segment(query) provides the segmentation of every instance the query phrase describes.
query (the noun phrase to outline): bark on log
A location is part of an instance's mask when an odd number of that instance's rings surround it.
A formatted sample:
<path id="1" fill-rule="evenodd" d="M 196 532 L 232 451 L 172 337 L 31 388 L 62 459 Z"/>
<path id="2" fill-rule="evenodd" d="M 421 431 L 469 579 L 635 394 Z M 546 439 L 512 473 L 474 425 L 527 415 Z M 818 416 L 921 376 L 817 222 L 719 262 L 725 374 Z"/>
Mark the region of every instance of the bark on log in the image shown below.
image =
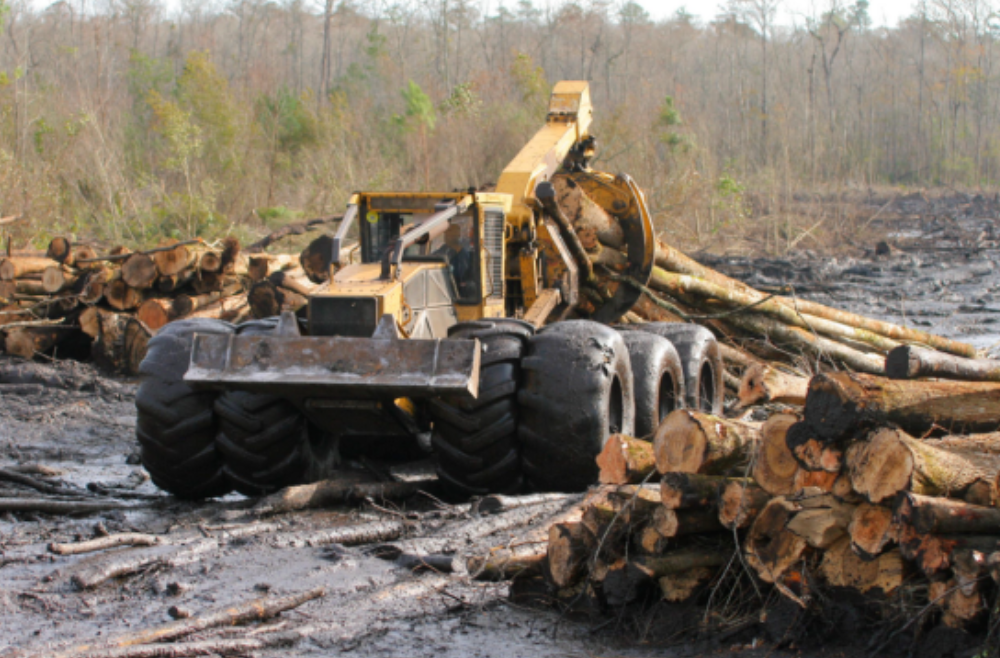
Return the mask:
<path id="1" fill-rule="evenodd" d="M 23 278 L 29 275 L 41 275 L 48 267 L 61 267 L 60 263 L 49 258 L 37 257 L 16 257 L 4 258 L 0 259 L 0 280 L 9 281 Z"/>
<path id="2" fill-rule="evenodd" d="M 248 301 L 253 317 L 261 319 L 280 315 L 284 301 L 284 293 L 268 279 L 254 284 L 248 292 Z"/>
<path id="3" fill-rule="evenodd" d="M 197 260 L 197 267 L 204 273 L 222 273 L 222 258 L 219 252 L 212 250 L 206 250 L 199 253 Z"/>
<path id="4" fill-rule="evenodd" d="M 92 501 L 88 500 L 74 501 L 60 501 L 48 499 L 8 498 L 0 498 L 0 512 L 39 512 L 48 514 L 63 515 L 90 514 L 112 510 L 132 509 L 136 506 L 114 501 Z"/>
<path id="5" fill-rule="evenodd" d="M 740 381 L 738 394 L 739 408 L 771 402 L 798 405 L 804 405 L 809 382 L 807 378 L 792 374 L 765 364 L 755 365 L 748 367 Z"/>
<path id="6" fill-rule="evenodd" d="M 286 225 L 274 231 L 247 247 L 246 251 L 249 253 L 259 253 L 275 242 L 291 235 L 300 235 L 313 230 L 317 230 L 326 224 L 336 223 L 342 220 L 343 216 L 331 216 L 307 220 Z"/>
<path id="7" fill-rule="evenodd" d="M 37 327 L 23 327 L 6 330 L 5 353 L 31 360 L 36 354 L 43 354 L 49 352 L 63 340 L 67 338 L 75 331 L 76 327 L 61 325 L 53 325 Z"/>
<path id="8" fill-rule="evenodd" d="M 154 332 L 176 318 L 173 311 L 173 305 L 171 300 L 159 298 L 153 298 L 147 300 L 140 305 L 136 312 L 136 317 Z"/>
<path id="9" fill-rule="evenodd" d="M 92 355 L 96 363 L 106 370 L 133 375 L 138 374 L 138 368 L 147 351 L 148 341 L 153 333 L 138 320 L 125 314 L 119 314 L 99 312 L 97 316 L 99 327 L 99 333 L 92 346 Z"/>
<path id="10" fill-rule="evenodd" d="M 946 535 L 955 534 L 1000 534 L 1000 508 L 973 505 L 962 501 L 921 495 L 907 492 L 899 495 L 894 504 L 894 514 L 901 524 L 911 526 L 916 533 L 924 534 Z"/>
<path id="11" fill-rule="evenodd" d="M 870 433 L 866 441 L 855 442 L 848 450 L 846 462 L 853 488 L 874 503 L 885 501 L 904 491 L 931 496 L 961 496 L 977 483 L 991 491 L 1000 466 L 1000 455 L 953 452 L 937 447 L 929 442 L 920 441 L 899 430 L 881 429 Z"/>
<path id="12" fill-rule="evenodd" d="M 670 272 L 654 267 L 650 287 L 689 301 L 691 296 L 723 302 L 731 307 L 752 307 L 753 315 L 764 315 L 788 326 L 822 334 L 837 340 L 847 340 L 867 345 L 885 354 L 900 344 L 896 341 L 885 337 L 877 333 L 802 313 L 758 291 L 746 291 L 729 286 L 721 286 L 701 278 Z"/>
<path id="13" fill-rule="evenodd" d="M 378 521 L 350 526 L 335 528 L 328 530 L 279 535 L 272 539 L 271 545 L 278 548 L 297 548 L 305 546 L 317 547 L 336 543 L 346 546 L 363 545 L 391 541 L 398 539 L 407 531 L 407 525 L 401 521 Z"/>
<path id="14" fill-rule="evenodd" d="M 273 284 L 307 298 L 320 286 L 312 283 L 300 269 L 294 272 L 286 271 L 273 272 L 268 278 Z"/>
<path id="15" fill-rule="evenodd" d="M 172 303 L 173 313 L 178 317 L 182 317 L 213 304 L 223 298 L 233 296 L 242 291 L 242 284 L 235 282 L 228 285 L 223 289 L 218 291 L 195 296 L 183 294 L 175 297 Z"/>
<path id="16" fill-rule="evenodd" d="M 145 290 L 153 286 L 158 275 L 157 268 L 153 258 L 143 253 L 135 253 L 128 256 L 121 265 L 121 276 L 125 283 L 136 290 Z"/>
<path id="17" fill-rule="evenodd" d="M 805 419 L 821 439 L 828 443 L 842 441 L 873 427 L 893 422 L 909 433 L 919 436 L 938 428 L 954 432 L 992 431 L 1000 427 L 1000 383 L 893 380 L 861 374 L 840 372 L 815 376 L 811 381 L 805 407 Z"/>
<path id="18" fill-rule="evenodd" d="M 789 428 L 798 421 L 798 417 L 788 414 L 774 414 L 766 421 L 762 429 L 762 438 L 753 469 L 754 480 L 759 486 L 772 495 L 794 494 L 796 488 L 796 479 L 799 469 L 799 465 L 789 448 L 786 439 Z"/>
<path id="19" fill-rule="evenodd" d="M 727 420 L 708 414 L 686 410 L 676 410 L 668 415 L 657 429 L 653 442 L 657 470 L 661 473 L 680 472 L 710 474 L 724 474 L 729 470 L 743 465 L 755 449 L 760 439 L 760 426 L 755 423 L 745 423 Z"/>
<path id="20" fill-rule="evenodd" d="M 731 480 L 723 476 L 713 476 L 685 473 L 668 473 L 663 475 L 660 484 L 660 498 L 663 505 L 669 509 L 711 508 L 713 510 L 717 509 L 719 498 L 719 493 Z"/>
<path id="21" fill-rule="evenodd" d="M 580 581 L 585 573 L 585 566 L 592 553 L 592 549 L 597 543 L 597 539 L 583 523 L 559 523 L 550 526 L 547 552 L 548 566 L 548 575 L 555 586 L 561 588 L 569 587 Z"/>
<path id="22" fill-rule="evenodd" d="M 321 508 L 353 501 L 363 501 L 369 498 L 375 499 L 398 500 L 406 498 L 418 491 L 422 484 L 418 482 L 373 482 L 364 480 L 369 479 L 360 474 L 343 473 L 338 475 L 338 479 L 330 479 L 311 484 L 290 487 L 261 499 L 253 508 L 257 514 L 275 514 L 304 509 Z"/>
<path id="23" fill-rule="evenodd" d="M 787 570 L 801 559 L 808 547 L 804 539 L 787 529 L 787 523 L 800 508 L 792 502 L 782 497 L 776 497 L 769 502 L 754 521 L 748 533 L 746 544 L 746 560 L 764 582 L 773 583 Z"/>
<path id="24" fill-rule="evenodd" d="M 171 275 L 160 275 L 156 282 L 156 289 L 162 293 L 175 293 L 190 284 L 195 275 L 195 271 L 191 268 L 187 268 L 178 273 Z"/>
<path id="25" fill-rule="evenodd" d="M 222 290 L 226 285 L 225 279 L 221 273 L 203 271 L 199 270 L 196 276 L 191 279 L 191 286 L 197 294 L 201 295 Z"/>
<path id="26" fill-rule="evenodd" d="M 72 286 L 78 280 L 78 275 L 74 272 L 63 266 L 53 266 L 45 269 L 42 273 L 41 279 L 43 288 L 46 292 L 52 294 L 57 293 Z"/>
<path id="27" fill-rule="evenodd" d="M 886 359 L 886 375 L 893 379 L 914 379 L 928 377 L 969 381 L 983 381 L 1000 382 L 1000 361 L 989 359 L 971 359 L 911 345 L 901 345 L 890 352 Z"/>
<path id="28" fill-rule="evenodd" d="M 31 296 L 40 298 L 44 298 L 49 294 L 40 278 L 33 278 L 21 277 L 10 282 L 14 284 L 15 296 Z M 18 297 L 19 300 L 24 297 Z"/>
<path id="29" fill-rule="evenodd" d="M 323 235 L 312 241 L 300 254 L 300 263 L 308 278 L 313 282 L 318 284 L 327 282 L 330 277 L 330 267 L 332 260 L 333 240 L 331 236 Z"/>
<path id="30" fill-rule="evenodd" d="M 467 562 L 467 570 L 472 577 L 477 580 L 494 581 L 502 581 L 525 577 L 542 575 L 547 568 L 547 556 L 545 550 L 541 549 L 532 554 L 484 558 L 479 556 L 470 557 Z"/>
<path id="31" fill-rule="evenodd" d="M 717 567 L 697 567 L 684 572 L 661 577 L 657 580 L 663 600 L 670 602 L 681 602 L 686 601 L 693 597 L 698 588 L 710 582 L 717 572 Z"/>
<path id="32" fill-rule="evenodd" d="M 718 507 L 718 516 L 721 524 L 728 529 L 740 529 L 749 527 L 772 498 L 770 494 L 747 478 L 730 480 L 721 491 Z"/>
<path id="33" fill-rule="evenodd" d="M 881 554 L 874 560 L 866 561 L 857 556 L 852 549 L 851 540 L 845 537 L 824 551 L 820 571 L 829 585 L 836 587 L 848 587 L 864 593 L 877 589 L 889 595 L 901 586 L 906 575 L 904 562 L 898 550 L 894 550 Z"/>
<path id="34" fill-rule="evenodd" d="M 91 305 L 98 303 L 105 295 L 105 288 L 109 279 L 110 274 L 109 270 L 99 269 L 88 270 L 85 274 L 78 278 L 74 289 L 78 295 L 81 303 Z"/>
<path id="35" fill-rule="evenodd" d="M 234 295 L 236 296 L 226 297 L 190 314 L 189 317 L 194 317 L 220 319 L 231 321 L 239 316 L 244 309 L 248 309 L 247 297 L 243 295 Z"/>
<path id="36" fill-rule="evenodd" d="M 725 529 L 720 522 L 718 513 L 715 507 L 698 508 L 675 510 L 660 506 L 655 509 L 649 524 L 662 536 L 667 539 L 720 532 Z"/>
<path id="37" fill-rule="evenodd" d="M 473 504 L 474 511 L 479 514 L 498 514 L 517 509 L 556 502 L 569 502 L 578 497 L 576 494 L 554 493 L 538 493 L 512 496 L 497 494 L 488 495 Z"/>
<path id="38" fill-rule="evenodd" d="M 965 549 L 978 551 L 987 554 L 1000 549 L 1000 536 L 992 535 L 935 535 L 918 533 L 911 525 L 901 524 L 899 528 L 899 547 L 903 558 L 914 564 L 929 578 L 938 579 L 951 569 L 953 556 L 956 551 Z"/>
<path id="39" fill-rule="evenodd" d="M 822 471 L 832 473 L 838 473 L 842 470 L 844 457 L 843 452 L 838 446 L 828 445 L 818 438 L 812 428 L 808 423 L 800 421 L 789 427 L 786 436 L 786 443 L 793 456 L 802 468 L 811 471 Z"/>
<path id="40" fill-rule="evenodd" d="M 856 509 L 848 529 L 853 550 L 864 560 L 869 561 L 874 559 L 883 552 L 889 546 L 896 543 L 899 537 L 899 527 L 893 518 L 892 510 L 887 507 L 863 502 Z"/>
<path id="41" fill-rule="evenodd" d="M 233 236 L 228 236 L 222 239 L 222 248 L 220 254 L 220 259 L 221 271 L 226 274 L 236 274 L 240 268 L 240 260 L 241 245 L 238 239 Z M 242 267 L 245 268 L 245 261 Z"/>
<path id="42" fill-rule="evenodd" d="M 649 441 L 645 441 L 620 434 L 614 434 L 609 438 L 601 452 L 596 459 L 600 471 L 598 480 L 603 484 L 623 484 L 643 482 L 656 468 L 652 445 Z"/>
<path id="43" fill-rule="evenodd" d="M 568 175 L 563 174 L 552 177 L 552 183 L 556 193 L 555 201 L 563 211 L 569 221 L 578 233 L 592 233 L 600 243 L 620 251 L 625 243 L 624 233 L 620 223 L 613 218 L 600 206 Z M 585 243 L 584 248 L 592 248 Z"/>
<path id="44" fill-rule="evenodd" d="M 928 598 L 943 610 L 941 620 L 942 624 L 948 627 L 963 630 L 969 625 L 986 615 L 987 608 L 978 589 L 974 589 L 971 594 L 965 594 L 955 579 L 931 582 L 928 592 Z"/>

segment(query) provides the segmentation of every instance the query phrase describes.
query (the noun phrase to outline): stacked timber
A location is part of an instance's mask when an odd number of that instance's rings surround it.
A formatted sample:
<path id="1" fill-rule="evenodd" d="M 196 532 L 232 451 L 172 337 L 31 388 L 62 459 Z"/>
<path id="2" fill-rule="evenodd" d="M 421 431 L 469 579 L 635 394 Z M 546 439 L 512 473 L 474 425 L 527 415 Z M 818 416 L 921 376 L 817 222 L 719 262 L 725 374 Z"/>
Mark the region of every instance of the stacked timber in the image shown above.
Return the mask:
<path id="1" fill-rule="evenodd" d="M 306 297 L 315 288 L 293 256 L 258 253 L 249 258 L 241 254 L 240 242 L 230 237 L 210 246 L 199 239 L 185 242 L 169 239 L 150 249 L 134 252 L 119 246 L 100 254 L 87 245 L 73 245 L 68 238 L 54 237 L 44 255 L 12 255 L 0 258 L 0 351 L 27 359 L 39 354 L 59 354 L 58 348 L 83 337 L 90 343 L 90 354 L 96 362 L 112 371 L 136 374 L 149 338 L 169 322 L 189 318 L 212 318 L 233 322 L 273 316 L 284 310 L 301 311 L 306 304 Z"/>

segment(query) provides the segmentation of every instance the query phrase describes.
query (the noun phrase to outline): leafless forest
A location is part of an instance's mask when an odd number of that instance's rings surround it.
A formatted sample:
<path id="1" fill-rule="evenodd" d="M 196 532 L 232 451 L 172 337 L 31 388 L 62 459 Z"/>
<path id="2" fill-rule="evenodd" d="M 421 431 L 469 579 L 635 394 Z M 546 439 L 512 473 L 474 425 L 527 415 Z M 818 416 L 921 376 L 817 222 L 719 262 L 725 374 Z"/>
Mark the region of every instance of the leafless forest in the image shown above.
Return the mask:
<path id="1" fill-rule="evenodd" d="M 52 235 L 70 232 L 101 241 L 146 244 L 162 236 L 251 234 L 299 216 L 338 213 L 352 189 L 448 189 L 490 183 L 542 120 L 550 84 L 559 79 L 589 79 L 593 84 L 602 170 L 629 172 L 645 188 L 660 224 L 679 244 L 718 245 L 718 240 L 755 236 L 759 247 L 775 252 L 843 236 L 851 226 L 841 213 L 809 215 L 802 203 L 866 193 L 872 187 L 911 188 L 945 186 L 988 192 L 1000 176 L 1000 28 L 993 3 L 982 0 L 938 0 L 916 4 L 910 17 L 895 27 L 873 27 L 865 0 L 849 5 L 833 0 L 792 26 L 775 23 L 777 0 L 734 0 L 709 23 L 682 13 L 656 23 L 637 3 L 590 0 L 538 8 L 529 0 L 499 4 L 485 0 L 324 0 L 228 0 L 211 3 L 183 0 L 178 7 L 153 0 L 64 0 L 39 9 L 23 0 L 0 2 L 0 215 L 32 218 L 12 225 L 16 242 L 44 245 Z"/>

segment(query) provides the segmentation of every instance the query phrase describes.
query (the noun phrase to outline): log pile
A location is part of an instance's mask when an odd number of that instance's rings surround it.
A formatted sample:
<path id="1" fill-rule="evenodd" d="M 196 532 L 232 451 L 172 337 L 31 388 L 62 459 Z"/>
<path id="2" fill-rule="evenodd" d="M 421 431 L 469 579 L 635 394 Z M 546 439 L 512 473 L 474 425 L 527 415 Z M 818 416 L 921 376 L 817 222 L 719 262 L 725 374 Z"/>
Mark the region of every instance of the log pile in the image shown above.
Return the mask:
<path id="1" fill-rule="evenodd" d="M 119 246 L 100 254 L 87 245 L 73 245 L 68 238 L 54 237 L 44 254 L 13 254 L 0 258 L 0 352 L 27 358 L 42 354 L 78 354 L 82 344 L 97 363 L 111 371 L 136 375 L 150 337 L 169 322 L 189 318 L 213 318 L 233 322 L 275 316 L 283 310 L 300 311 L 316 285 L 309 280 L 295 255 L 242 254 L 239 241 L 231 237 L 209 246 L 201 240 L 182 242 L 168 238 L 152 249 L 134 252 Z"/>

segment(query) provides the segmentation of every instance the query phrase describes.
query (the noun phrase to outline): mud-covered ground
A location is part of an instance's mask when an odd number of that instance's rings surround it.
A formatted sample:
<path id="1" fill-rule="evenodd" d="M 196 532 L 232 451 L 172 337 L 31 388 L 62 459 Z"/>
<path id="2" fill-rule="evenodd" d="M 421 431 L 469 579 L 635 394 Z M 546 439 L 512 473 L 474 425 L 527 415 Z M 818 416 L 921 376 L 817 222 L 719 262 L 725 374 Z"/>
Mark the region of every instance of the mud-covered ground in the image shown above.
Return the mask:
<path id="1" fill-rule="evenodd" d="M 0 512 L 0 656 L 41 655 L 166 624 L 175 616 L 200 615 L 262 597 L 275 598 L 324 586 L 326 595 L 286 613 L 266 627 L 206 631 L 190 638 L 208 641 L 296 632 L 301 639 L 240 655 L 485 656 L 867 655 L 873 631 L 854 633 L 850 618 L 836 622 L 814 639 L 827 645 L 820 651 L 798 637 L 776 653 L 771 648 L 792 625 L 781 605 L 767 616 L 733 621 L 733 631 L 698 639 L 690 632 L 703 618 L 701 610 L 665 607 L 606 616 L 584 609 L 571 612 L 510 596 L 507 584 L 473 581 L 465 571 L 463 557 L 510 546 L 534 527 L 542 527 L 575 499 L 556 500 L 530 508 L 488 515 L 467 505 L 449 506 L 429 496 L 417 496 L 404 506 L 367 504 L 338 510 L 260 517 L 240 495 L 196 505 L 162 495 L 135 461 L 135 382 L 101 376 L 91 365 L 73 362 L 27 363 L 0 356 L 0 497 L 113 503 L 120 509 L 82 515 Z M 908 197 L 872 221 L 883 226 L 887 245 L 859 245 L 853 258 L 826 259 L 805 252 L 786 259 L 699 258 L 766 291 L 792 285 L 796 295 L 892 321 L 919 326 L 996 351 L 1000 342 L 1000 275 L 997 270 L 996 202 L 954 197 L 943 205 Z M 93 586 L 81 587 L 81 575 L 109 562 L 109 552 L 66 557 L 49 552 L 51 542 L 74 542 L 121 531 L 158 534 L 160 543 L 153 547 L 116 549 L 121 555 L 144 555 L 144 567 Z M 405 553 L 455 554 L 455 572 L 416 571 L 365 546 L 347 547 L 333 542 L 336 528 L 375 523 L 406 529 L 394 546 Z M 914 644 L 908 630 L 891 639 L 883 651 L 913 649 L 915 656 L 973 655 L 977 640 L 952 632 L 936 632 Z"/>

